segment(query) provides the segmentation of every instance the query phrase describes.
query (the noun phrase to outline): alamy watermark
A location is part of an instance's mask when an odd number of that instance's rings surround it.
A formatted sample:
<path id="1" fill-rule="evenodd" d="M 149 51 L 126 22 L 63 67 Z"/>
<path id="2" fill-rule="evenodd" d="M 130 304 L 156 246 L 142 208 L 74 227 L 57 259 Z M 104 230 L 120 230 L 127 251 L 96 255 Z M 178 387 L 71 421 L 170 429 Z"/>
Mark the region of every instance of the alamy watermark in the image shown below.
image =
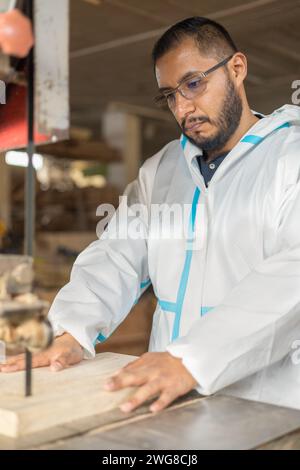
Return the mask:
<path id="1" fill-rule="evenodd" d="M 294 340 L 291 346 L 293 352 L 291 355 L 291 360 L 294 365 L 299 365 L 300 363 L 300 340 L 298 339 L 296 340 Z"/>
<path id="2" fill-rule="evenodd" d="M 127 195 L 119 197 L 119 206 L 117 210 L 110 204 L 102 204 L 97 208 L 96 215 L 101 218 L 97 225 L 96 231 L 98 238 L 117 240 L 182 240 L 187 244 L 189 249 L 194 250 L 200 249 L 202 244 L 202 232 L 196 229 L 196 220 L 195 207 L 191 204 L 168 203 L 156 204 L 150 204 L 149 207 L 143 204 L 129 204 Z M 198 205 L 198 211 L 202 210 Z"/>
<path id="3" fill-rule="evenodd" d="M 292 94 L 291 98 L 291 102 L 295 105 L 300 105 L 300 80 L 294 80 L 291 85 L 291 88 L 295 90 Z"/>

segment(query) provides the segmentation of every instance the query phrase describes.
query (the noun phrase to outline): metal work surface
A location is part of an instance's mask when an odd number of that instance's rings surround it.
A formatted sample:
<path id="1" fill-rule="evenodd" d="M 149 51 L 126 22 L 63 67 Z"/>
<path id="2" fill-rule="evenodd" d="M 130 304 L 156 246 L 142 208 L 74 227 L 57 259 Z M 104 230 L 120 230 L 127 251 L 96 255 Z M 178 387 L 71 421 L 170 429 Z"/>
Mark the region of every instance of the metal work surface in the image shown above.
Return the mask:
<path id="1" fill-rule="evenodd" d="M 162 413 L 143 420 L 119 426 L 113 429 L 102 432 L 100 428 L 85 436 L 70 439 L 47 448 L 60 449 L 195 449 L 252 449 L 260 446 L 288 433 L 300 427 L 300 411 L 247 401 L 231 397 L 216 396 L 209 398 L 201 399 L 189 405 Z"/>
<path id="2" fill-rule="evenodd" d="M 300 429 L 300 411 L 224 396 L 218 395 L 213 397 L 201 398 L 192 398 L 188 401 L 179 403 L 174 407 L 156 415 L 145 414 L 146 407 L 131 415 L 122 415 L 117 412 L 112 413 L 110 417 L 97 426 L 97 418 L 70 427 L 68 432 L 74 436 L 66 437 L 66 429 L 57 429 L 46 436 L 28 440 L 14 445 L 18 448 L 53 449 L 67 450 L 78 449 L 109 450 L 120 449 L 199 449 L 230 449 L 281 448 L 281 444 L 288 448 L 296 448 L 300 441 L 299 436 L 295 431 Z M 292 441 L 289 440 L 289 433 L 292 437 Z M 41 438 L 45 444 L 41 446 Z M 0 442 L 1 447 L 6 444 Z"/>

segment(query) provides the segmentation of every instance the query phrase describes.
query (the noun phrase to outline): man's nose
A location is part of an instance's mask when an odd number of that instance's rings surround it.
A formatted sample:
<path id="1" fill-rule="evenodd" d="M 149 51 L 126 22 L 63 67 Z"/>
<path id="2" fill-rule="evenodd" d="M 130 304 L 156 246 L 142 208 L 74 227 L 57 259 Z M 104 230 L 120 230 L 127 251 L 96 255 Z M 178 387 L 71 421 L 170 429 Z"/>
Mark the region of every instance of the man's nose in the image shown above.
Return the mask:
<path id="1" fill-rule="evenodd" d="M 181 119 L 187 117 L 190 113 L 195 111 L 195 106 L 193 102 L 193 100 L 188 99 L 183 96 L 178 92 L 176 94 L 176 99 L 174 111 L 177 117 Z"/>

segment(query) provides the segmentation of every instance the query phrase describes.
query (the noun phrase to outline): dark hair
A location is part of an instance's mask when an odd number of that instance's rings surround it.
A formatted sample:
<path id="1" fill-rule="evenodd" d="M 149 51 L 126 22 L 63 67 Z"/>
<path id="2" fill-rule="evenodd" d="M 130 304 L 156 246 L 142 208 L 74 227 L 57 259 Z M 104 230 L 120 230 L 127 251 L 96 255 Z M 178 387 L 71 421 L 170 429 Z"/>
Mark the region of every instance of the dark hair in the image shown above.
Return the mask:
<path id="1" fill-rule="evenodd" d="M 172 49 L 179 45 L 181 41 L 189 37 L 194 38 L 196 43 L 198 46 L 201 53 L 206 56 L 212 56 L 218 59 L 222 59 L 238 51 L 238 50 L 228 31 L 221 25 L 214 21 L 204 17 L 190 17 L 179 22 L 169 28 L 158 40 L 155 44 L 152 53 L 152 57 L 154 66 L 159 58 Z"/>

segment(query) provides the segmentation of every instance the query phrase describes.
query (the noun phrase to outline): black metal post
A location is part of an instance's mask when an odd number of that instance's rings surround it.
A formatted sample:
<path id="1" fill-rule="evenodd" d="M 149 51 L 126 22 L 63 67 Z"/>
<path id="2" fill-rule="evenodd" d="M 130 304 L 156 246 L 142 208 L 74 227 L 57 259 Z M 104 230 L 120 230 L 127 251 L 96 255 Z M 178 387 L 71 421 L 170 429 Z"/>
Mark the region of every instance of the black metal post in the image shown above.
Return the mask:
<path id="1" fill-rule="evenodd" d="M 25 375 L 25 396 L 28 397 L 32 395 L 32 353 L 27 349 L 26 348 L 25 355 L 25 362 L 26 362 L 25 366 L 26 370 Z"/>
<path id="2" fill-rule="evenodd" d="M 28 143 L 27 147 L 28 161 L 28 166 L 26 174 L 25 195 L 25 236 L 24 251 L 26 255 L 32 256 L 34 249 L 35 227 L 35 171 L 33 165 L 33 157 L 35 149 L 34 136 L 34 76 L 34 48 L 32 48 L 27 58 L 27 112 L 28 134 Z M 34 0 L 27 0 L 26 4 L 27 6 L 27 15 L 31 20 L 33 25 L 34 13 L 33 15 Z"/>
<path id="3" fill-rule="evenodd" d="M 26 255 L 33 256 L 34 251 L 35 229 L 35 171 L 33 165 L 33 158 L 35 150 L 34 133 L 34 108 L 35 104 L 34 95 L 34 48 L 32 48 L 27 58 L 27 110 L 28 140 L 27 150 L 28 158 L 28 165 L 26 174 L 25 195 L 25 225 L 24 230 L 25 234 L 24 251 Z M 25 356 L 26 366 L 25 379 L 25 396 L 27 397 L 32 395 L 32 353 L 26 349 Z M 26 12 L 32 23 L 32 28 L 34 25 L 34 0 L 27 0 L 26 4 L 27 10 Z"/>

